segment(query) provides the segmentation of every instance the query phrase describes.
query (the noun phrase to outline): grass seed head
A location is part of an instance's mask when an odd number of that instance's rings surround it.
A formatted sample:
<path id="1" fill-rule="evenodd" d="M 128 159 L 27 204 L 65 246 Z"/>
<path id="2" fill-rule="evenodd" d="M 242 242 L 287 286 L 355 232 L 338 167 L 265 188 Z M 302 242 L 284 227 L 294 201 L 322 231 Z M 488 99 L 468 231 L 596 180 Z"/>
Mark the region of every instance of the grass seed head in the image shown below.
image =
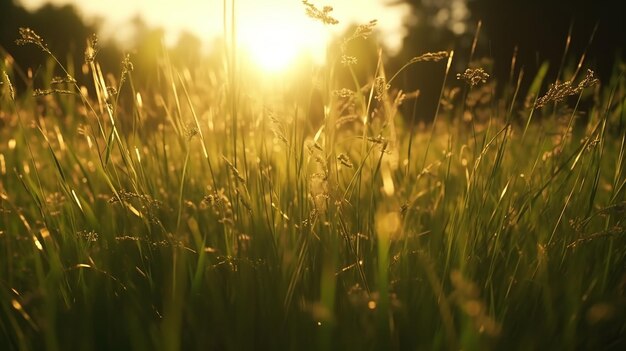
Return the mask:
<path id="1" fill-rule="evenodd" d="M 546 105 L 551 102 L 556 102 L 561 101 L 567 97 L 576 94 L 576 88 L 573 86 L 571 81 L 567 81 L 562 83 L 557 82 L 550 86 L 548 90 L 545 95 L 538 99 L 536 107 L 542 107 Z"/>
<path id="2" fill-rule="evenodd" d="M 190 141 L 196 136 L 199 134 L 199 130 L 197 126 L 193 123 L 189 123 L 186 127 L 184 131 L 185 136 L 188 141 Z"/>
<path id="3" fill-rule="evenodd" d="M 408 62 L 410 63 L 423 62 L 437 62 L 445 59 L 449 57 L 449 52 L 445 51 L 441 51 L 437 52 L 430 52 L 413 58 Z"/>
<path id="4" fill-rule="evenodd" d="M 10 79 L 6 71 L 2 71 L 2 76 L 0 80 L 0 86 L 5 85 L 6 85 L 11 100 L 15 100 L 15 91 Z"/>
<path id="5" fill-rule="evenodd" d="M 65 76 L 67 77 L 53 77 L 51 81 L 50 82 L 51 85 L 54 85 L 67 83 L 72 84 L 76 83 L 76 80 L 72 77 L 69 75 Z"/>
<path id="6" fill-rule="evenodd" d="M 306 13 L 309 17 L 320 21 L 324 24 L 331 25 L 335 25 L 339 23 L 339 21 L 332 17 L 330 14 L 334 9 L 330 6 L 323 6 L 322 10 L 318 9 L 315 5 L 311 4 L 308 0 L 303 0 L 302 2 L 305 7 Z"/>
<path id="7" fill-rule="evenodd" d="M 342 54 L 341 61 L 342 65 L 347 66 L 349 66 L 357 64 L 357 58 L 353 56 L 343 55 Z"/>
<path id="8" fill-rule="evenodd" d="M 596 85 L 600 83 L 599 79 L 596 78 L 595 75 L 594 71 L 588 69 L 586 75 L 582 81 L 578 84 L 578 89 L 583 89 L 591 87 Z"/>
<path id="9" fill-rule="evenodd" d="M 457 74 L 457 79 L 465 81 L 473 87 L 478 85 L 482 83 L 486 83 L 488 78 L 490 77 L 488 73 L 483 70 L 485 69 L 479 68 L 467 68 L 463 74 Z"/>
<path id="10" fill-rule="evenodd" d="M 20 38 L 16 39 L 16 44 L 20 46 L 28 45 L 30 44 L 38 46 L 42 50 L 47 53 L 50 53 L 49 49 L 41 37 L 35 32 L 29 28 L 19 28 L 19 32 Z"/>
<path id="11" fill-rule="evenodd" d="M 76 93 L 74 92 L 69 90 L 63 89 L 35 89 L 33 92 L 33 97 L 37 97 L 51 95 L 57 94 L 62 95 L 72 95 Z"/>
<path id="12" fill-rule="evenodd" d="M 239 182 L 244 183 L 245 183 L 245 179 L 243 178 L 241 174 L 235 166 L 224 156 L 222 156 L 222 158 L 226 163 L 232 174 L 234 178 L 236 178 Z"/>
<path id="13" fill-rule="evenodd" d="M 353 165 L 349 158 L 346 154 L 342 153 L 337 156 L 337 158 L 338 162 L 344 166 L 348 168 L 353 168 Z"/>
<path id="14" fill-rule="evenodd" d="M 580 94 L 585 89 L 599 84 L 599 80 L 595 77 L 595 73 L 591 70 L 587 70 L 587 74 L 578 85 L 574 85 L 573 80 L 562 82 L 564 83 L 557 82 L 551 85 L 546 94 L 537 100 L 535 107 L 537 108 L 542 107 L 552 102 L 559 102 L 570 96 Z"/>
<path id="15" fill-rule="evenodd" d="M 337 97 L 344 98 L 349 98 L 353 96 L 354 96 L 355 92 L 351 90 L 346 88 L 341 88 L 343 89 L 333 91 L 333 95 Z"/>
<path id="16" fill-rule="evenodd" d="M 126 79 L 129 74 L 134 70 L 134 66 L 130 59 L 130 55 L 126 54 L 122 62 L 122 66 L 121 83 L 123 83 Z"/>
<path id="17" fill-rule="evenodd" d="M 384 97 L 391 86 L 387 83 L 385 77 L 380 76 L 375 79 L 375 88 L 376 94 L 375 98 L 379 101 L 383 100 Z"/>
<path id="18" fill-rule="evenodd" d="M 377 20 L 373 19 L 366 24 L 360 25 L 356 28 L 353 34 L 349 37 L 345 38 L 342 44 L 342 48 L 345 49 L 346 45 L 351 41 L 359 38 L 366 39 L 373 33 L 373 29 L 377 24 Z"/>
<path id="19" fill-rule="evenodd" d="M 98 42 L 98 38 L 96 34 L 92 34 L 87 40 L 87 46 L 85 50 L 84 56 L 85 58 L 85 63 L 89 64 L 95 61 L 95 58 L 99 50 Z"/>

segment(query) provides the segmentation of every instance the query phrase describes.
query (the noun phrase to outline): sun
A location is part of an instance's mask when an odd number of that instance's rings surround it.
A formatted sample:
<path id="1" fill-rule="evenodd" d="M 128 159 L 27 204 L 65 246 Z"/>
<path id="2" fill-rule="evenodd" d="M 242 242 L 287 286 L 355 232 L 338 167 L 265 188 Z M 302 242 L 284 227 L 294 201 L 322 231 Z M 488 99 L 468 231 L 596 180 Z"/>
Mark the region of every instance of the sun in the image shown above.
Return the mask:
<path id="1" fill-rule="evenodd" d="M 326 41 L 329 35 L 318 24 L 305 16 L 301 8 L 291 8 L 286 6 L 274 8 L 269 12 L 263 11 L 241 13 L 238 22 L 238 41 L 241 50 L 251 64 L 266 72 L 273 73 L 286 71 L 290 67 L 296 63 L 297 59 L 304 56 L 308 56 L 319 63 L 325 57 Z"/>
<path id="2" fill-rule="evenodd" d="M 269 23 L 257 27 L 253 33 L 245 33 L 242 42 L 244 52 L 248 55 L 250 60 L 261 69 L 271 72 L 275 72 L 283 70 L 293 63 L 299 54 L 306 53 L 309 49 L 302 41 L 298 41 L 297 33 L 284 24 L 276 23 Z"/>

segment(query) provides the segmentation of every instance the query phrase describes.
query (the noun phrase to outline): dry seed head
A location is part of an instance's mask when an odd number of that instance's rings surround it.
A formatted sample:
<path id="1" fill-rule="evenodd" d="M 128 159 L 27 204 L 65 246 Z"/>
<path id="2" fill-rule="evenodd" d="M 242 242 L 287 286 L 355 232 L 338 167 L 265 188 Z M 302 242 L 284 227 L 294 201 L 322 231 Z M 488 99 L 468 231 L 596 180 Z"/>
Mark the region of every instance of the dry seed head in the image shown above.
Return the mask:
<path id="1" fill-rule="evenodd" d="M 386 144 L 387 142 L 387 141 L 382 135 L 378 135 L 378 136 L 374 138 L 375 137 L 368 137 L 367 140 L 375 144 Z"/>
<path id="2" fill-rule="evenodd" d="M 423 62 L 437 62 L 445 59 L 449 57 L 449 52 L 445 51 L 441 51 L 437 52 L 430 52 L 413 58 L 408 62 L 410 63 Z"/>
<path id="3" fill-rule="evenodd" d="M 343 55 L 342 55 L 341 59 L 341 63 L 345 66 L 349 66 L 357 64 L 357 58 L 353 56 Z"/>
<path id="4" fill-rule="evenodd" d="M 595 78 L 595 74 L 592 70 L 588 69 L 586 75 L 582 81 L 578 84 L 578 89 L 583 89 L 594 86 L 600 83 L 599 79 Z"/>
<path id="5" fill-rule="evenodd" d="M 240 182 L 245 184 L 245 180 L 241 175 L 237 168 L 224 156 L 222 156 L 222 159 L 227 163 L 228 167 L 231 171 L 232 175 Z"/>
<path id="6" fill-rule="evenodd" d="M 69 75 L 65 76 L 67 77 L 53 77 L 50 83 L 52 85 L 67 83 L 73 84 L 76 83 L 76 80 L 72 77 Z"/>
<path id="7" fill-rule="evenodd" d="M 556 102 L 561 101 L 567 97 L 576 94 L 576 88 L 572 86 L 572 81 L 567 81 L 562 83 L 556 82 L 555 84 L 551 85 L 546 94 L 537 100 L 536 107 L 542 107 L 551 102 Z"/>
<path id="8" fill-rule="evenodd" d="M 372 19 L 374 20 L 371 20 L 366 24 L 361 25 L 357 26 L 357 27 L 352 35 L 344 40 L 343 44 L 344 48 L 346 44 L 351 41 L 359 38 L 366 39 L 372 34 L 374 28 L 377 24 L 377 19 Z"/>
<path id="9" fill-rule="evenodd" d="M 88 242 L 95 242 L 98 240 L 99 236 L 97 232 L 93 231 L 82 230 L 76 233 L 78 237 Z"/>
<path id="10" fill-rule="evenodd" d="M 108 96 L 116 96 L 118 94 L 118 90 L 115 87 L 111 86 L 107 86 L 106 88 Z"/>
<path id="11" fill-rule="evenodd" d="M 322 152 L 324 151 L 324 148 L 317 142 L 311 142 L 306 145 L 309 152 L 309 153 L 313 154 L 317 151 L 315 150 Z"/>
<path id="12" fill-rule="evenodd" d="M 330 6 L 324 6 L 322 10 L 318 9 L 315 5 L 311 4 L 308 0 L 303 0 L 302 2 L 305 7 L 306 13 L 311 18 L 319 20 L 324 24 L 336 25 L 340 22 L 333 17 L 329 15 L 334 9 Z"/>
<path id="13" fill-rule="evenodd" d="M 189 123 L 186 127 L 184 131 L 185 136 L 188 141 L 192 140 L 193 138 L 194 137 L 199 134 L 199 130 L 195 124 L 196 123 Z"/>
<path id="14" fill-rule="evenodd" d="M 85 50 L 84 57 L 85 55 L 85 63 L 89 64 L 95 61 L 95 58 L 99 50 L 98 42 L 98 38 L 96 34 L 92 34 L 87 40 L 87 46 Z"/>
<path id="15" fill-rule="evenodd" d="M 377 77 L 375 80 L 375 85 L 376 97 L 375 95 L 376 100 L 381 101 L 384 97 L 388 89 L 390 89 L 390 85 L 388 84 L 387 83 L 385 78 L 383 77 Z"/>
<path id="16" fill-rule="evenodd" d="M 344 166 L 348 168 L 353 168 L 353 165 L 349 158 L 346 154 L 342 153 L 337 156 L 337 160 Z"/>
<path id="17" fill-rule="evenodd" d="M 270 110 L 267 111 L 269 112 L 267 112 L 271 122 L 271 126 L 270 130 L 271 130 L 275 138 L 281 141 L 286 145 L 289 145 L 288 139 L 286 137 L 286 130 L 283 122 Z"/>
<path id="18" fill-rule="evenodd" d="M 70 95 L 75 94 L 75 93 L 69 90 L 61 89 L 35 89 L 33 92 L 33 96 L 36 97 L 51 95 L 55 94 Z"/>
<path id="19" fill-rule="evenodd" d="M 123 65 L 124 72 L 129 73 L 127 72 L 132 72 L 134 69 L 134 67 L 131 61 L 130 60 L 130 55 L 128 54 L 126 54 L 124 59 L 122 63 Z"/>
<path id="20" fill-rule="evenodd" d="M 134 66 L 130 59 L 130 55 L 126 54 L 122 62 L 122 66 L 121 81 L 120 83 L 124 83 L 126 79 L 130 72 L 134 71 Z"/>
<path id="21" fill-rule="evenodd" d="M 569 96 L 579 94 L 586 88 L 599 84 L 599 80 L 595 77 L 595 73 L 591 70 L 587 70 L 587 74 L 579 84 L 575 86 L 571 80 L 562 83 L 558 82 L 550 86 L 547 93 L 537 100 L 535 107 L 537 108 L 542 107 L 551 102 L 557 102 L 561 101 Z"/>
<path id="22" fill-rule="evenodd" d="M 622 201 L 622 202 L 617 203 L 606 207 L 601 209 L 598 214 L 605 216 L 609 215 L 613 215 L 620 216 L 626 213 L 626 201 Z"/>
<path id="23" fill-rule="evenodd" d="M 0 85 L 2 85 L 6 84 L 8 88 L 9 92 L 9 94 L 12 100 L 15 100 L 15 92 L 14 88 L 6 71 L 3 71 L 2 78 L 0 81 Z"/>
<path id="24" fill-rule="evenodd" d="M 355 93 L 355 92 L 349 89 L 345 88 L 342 89 L 333 91 L 333 95 L 334 95 L 337 97 L 344 98 L 348 98 L 352 97 Z"/>
<path id="25" fill-rule="evenodd" d="M 360 38 L 366 39 L 372 34 L 373 30 L 373 28 L 377 25 L 377 21 L 378 20 L 375 19 L 371 20 L 366 24 L 358 26 L 353 35 L 353 38 L 362 37 Z"/>
<path id="26" fill-rule="evenodd" d="M 486 83 L 490 75 L 481 68 L 467 68 L 463 74 L 457 74 L 457 79 L 464 80 L 473 87 L 482 83 Z"/>
<path id="27" fill-rule="evenodd" d="M 50 53 L 49 49 L 41 37 L 37 34 L 30 28 L 19 28 L 19 32 L 20 38 L 16 39 L 16 44 L 21 46 L 25 45 L 32 44 L 37 46 L 45 52 Z"/>

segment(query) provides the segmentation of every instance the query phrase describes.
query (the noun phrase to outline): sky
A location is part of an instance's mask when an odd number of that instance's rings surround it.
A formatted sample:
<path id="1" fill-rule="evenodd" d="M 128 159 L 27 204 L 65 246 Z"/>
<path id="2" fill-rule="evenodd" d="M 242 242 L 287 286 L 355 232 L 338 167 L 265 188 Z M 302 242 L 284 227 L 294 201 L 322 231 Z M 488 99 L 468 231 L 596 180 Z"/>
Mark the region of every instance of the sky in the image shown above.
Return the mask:
<path id="1" fill-rule="evenodd" d="M 334 33 L 339 33 L 352 23 L 363 24 L 373 19 L 378 19 L 377 28 L 381 35 L 382 45 L 392 54 L 400 50 L 406 31 L 405 24 L 412 19 L 409 4 L 389 5 L 390 0 L 357 0 L 309 1 L 320 8 L 328 4 L 332 4 L 334 17 L 340 21 L 339 25 L 330 28 L 306 17 L 301 0 L 235 0 L 238 26 L 238 35 L 241 45 L 251 50 L 262 50 L 287 43 L 294 52 L 304 50 L 315 56 L 315 51 L 321 51 L 327 39 Z M 57 5 L 74 4 L 88 21 L 100 18 L 104 20 L 101 36 L 115 38 L 122 41 L 132 37 L 132 26 L 128 23 L 139 14 L 149 26 L 159 26 L 165 28 L 168 36 L 166 40 L 173 44 L 181 31 L 188 31 L 209 42 L 223 33 L 223 10 L 224 0 L 36 0 L 17 0 L 28 9 L 36 9 L 46 3 L 52 3 Z M 231 4 L 233 0 L 227 0 L 226 3 Z"/>

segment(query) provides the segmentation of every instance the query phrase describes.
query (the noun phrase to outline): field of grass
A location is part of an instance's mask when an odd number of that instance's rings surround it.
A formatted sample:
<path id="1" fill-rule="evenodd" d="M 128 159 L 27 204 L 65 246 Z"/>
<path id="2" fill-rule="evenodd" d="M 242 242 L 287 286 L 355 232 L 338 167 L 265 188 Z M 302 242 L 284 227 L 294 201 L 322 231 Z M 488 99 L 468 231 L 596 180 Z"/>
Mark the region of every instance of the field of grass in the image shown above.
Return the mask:
<path id="1" fill-rule="evenodd" d="M 611 80 L 598 82 L 591 71 L 563 69 L 563 83 L 546 82 L 541 72 L 535 76 L 529 92 L 518 93 L 516 77 L 500 99 L 493 98 L 493 80 L 478 67 L 459 73 L 452 68 L 458 53 L 442 52 L 417 56 L 410 65 L 432 65 L 446 76 L 437 116 L 432 123 L 415 122 L 398 112 L 401 104 L 413 104 L 412 95 L 399 92 L 381 60 L 367 81 L 345 82 L 335 79 L 337 72 L 351 73 L 350 59 L 338 57 L 327 67 L 299 71 L 297 85 L 272 83 L 247 71 L 231 49 L 220 66 L 177 67 L 164 56 L 150 86 L 138 86 L 133 79 L 133 63 L 126 57 L 120 74 L 103 73 L 94 54 L 96 42 L 91 39 L 83 70 L 92 80 L 85 89 L 73 79 L 81 69 L 62 64 L 33 31 L 21 30 L 19 39 L 49 59 L 48 69 L 23 91 L 15 91 L 19 65 L 5 52 L 0 63 L 0 350 L 182 349 L 225 350 L 267 349 L 406 350 L 571 349 L 622 350 L 626 343 L 626 75 L 618 66 Z"/>

